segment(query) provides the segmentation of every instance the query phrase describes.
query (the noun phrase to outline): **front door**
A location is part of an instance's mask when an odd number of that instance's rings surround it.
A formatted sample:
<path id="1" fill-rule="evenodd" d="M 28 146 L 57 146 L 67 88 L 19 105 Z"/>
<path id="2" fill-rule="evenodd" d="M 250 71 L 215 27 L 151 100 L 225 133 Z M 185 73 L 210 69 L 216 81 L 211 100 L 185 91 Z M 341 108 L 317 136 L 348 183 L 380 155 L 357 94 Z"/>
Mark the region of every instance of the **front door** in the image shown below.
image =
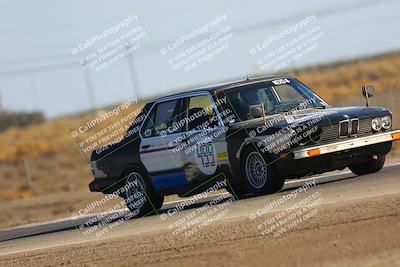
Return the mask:
<path id="1" fill-rule="evenodd" d="M 187 129 L 185 147 L 183 155 L 186 161 L 185 172 L 189 183 L 200 184 L 214 178 L 221 173 L 221 166 L 228 164 L 227 145 L 225 139 L 226 133 L 221 117 L 217 116 L 217 109 L 209 94 L 187 97 L 185 102 Z"/>

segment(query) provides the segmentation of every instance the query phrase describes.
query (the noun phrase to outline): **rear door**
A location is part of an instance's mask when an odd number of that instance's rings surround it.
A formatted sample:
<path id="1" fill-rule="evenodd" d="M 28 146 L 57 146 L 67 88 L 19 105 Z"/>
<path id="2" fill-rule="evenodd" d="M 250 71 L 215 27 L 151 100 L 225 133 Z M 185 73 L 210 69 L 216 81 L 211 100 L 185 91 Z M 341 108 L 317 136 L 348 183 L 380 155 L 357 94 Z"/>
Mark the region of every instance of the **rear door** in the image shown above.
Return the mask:
<path id="1" fill-rule="evenodd" d="M 152 179 L 155 189 L 160 191 L 178 187 L 185 186 L 187 182 L 183 167 L 184 163 L 184 155 L 182 151 L 178 149 L 186 129 L 185 123 L 182 119 L 184 99 L 173 99 L 161 102 L 155 104 L 150 111 L 148 116 L 141 127 L 141 134 L 140 155 L 141 159 Z"/>

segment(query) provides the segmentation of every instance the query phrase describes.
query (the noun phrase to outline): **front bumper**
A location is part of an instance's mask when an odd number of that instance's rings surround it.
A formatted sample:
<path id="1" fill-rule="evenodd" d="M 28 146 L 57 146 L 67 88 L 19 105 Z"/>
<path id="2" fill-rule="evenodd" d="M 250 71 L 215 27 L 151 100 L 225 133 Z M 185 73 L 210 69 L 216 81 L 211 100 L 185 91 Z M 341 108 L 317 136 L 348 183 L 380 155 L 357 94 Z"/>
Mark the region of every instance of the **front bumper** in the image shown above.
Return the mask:
<path id="1" fill-rule="evenodd" d="M 373 135 L 365 137 L 350 139 L 351 140 L 342 141 L 324 145 L 311 147 L 307 148 L 302 148 L 294 151 L 294 159 L 299 159 L 310 158 L 331 153 L 339 152 L 376 144 L 400 140 L 400 130 L 395 130 L 397 131 L 392 131 Z"/>

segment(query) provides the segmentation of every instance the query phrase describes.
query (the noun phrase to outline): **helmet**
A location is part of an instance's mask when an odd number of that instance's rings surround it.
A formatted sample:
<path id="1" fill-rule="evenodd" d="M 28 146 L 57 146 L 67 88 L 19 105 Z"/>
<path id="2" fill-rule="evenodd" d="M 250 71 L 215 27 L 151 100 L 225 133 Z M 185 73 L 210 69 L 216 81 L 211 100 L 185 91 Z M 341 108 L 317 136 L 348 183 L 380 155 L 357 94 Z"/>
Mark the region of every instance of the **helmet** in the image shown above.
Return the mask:
<path id="1" fill-rule="evenodd" d="M 245 102 L 244 103 L 250 106 L 253 105 L 258 105 L 261 103 L 258 92 L 257 90 L 243 90 L 240 94 L 241 100 Z"/>

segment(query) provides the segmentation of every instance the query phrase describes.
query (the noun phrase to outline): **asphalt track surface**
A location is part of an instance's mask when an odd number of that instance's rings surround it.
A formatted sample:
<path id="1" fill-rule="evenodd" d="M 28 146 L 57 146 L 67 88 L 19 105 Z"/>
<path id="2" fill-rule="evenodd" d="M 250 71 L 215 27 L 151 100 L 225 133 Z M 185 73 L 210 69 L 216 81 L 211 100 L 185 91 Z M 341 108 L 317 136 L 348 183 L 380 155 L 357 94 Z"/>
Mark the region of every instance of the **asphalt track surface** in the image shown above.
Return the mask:
<path id="1" fill-rule="evenodd" d="M 53 221 L 7 229 L 0 231 L 0 264 L 9 265 L 16 265 L 22 262 L 12 261 L 16 258 L 20 260 L 24 257 L 29 258 L 29 255 L 53 249 L 59 249 L 57 253 L 60 254 L 61 248 L 77 246 L 84 246 L 101 242 L 113 242 L 128 237 L 148 236 L 155 233 L 172 233 L 173 225 L 177 225 L 195 211 L 211 201 L 225 197 L 229 199 L 229 193 L 222 192 L 207 197 L 187 207 L 183 210 L 173 214 L 168 212 L 183 201 L 177 201 L 164 204 L 160 214 L 138 219 L 131 219 L 117 225 L 106 233 L 98 236 L 86 230 L 94 228 L 95 223 L 79 230 L 79 225 L 99 216 L 99 214 L 90 215 Z M 281 200 L 292 193 L 297 192 L 308 183 L 316 181 L 316 185 L 307 189 L 307 195 L 317 193 L 321 198 L 317 205 L 338 205 L 342 203 L 357 203 L 369 199 L 389 197 L 400 195 L 400 164 L 385 165 L 383 170 L 378 173 L 357 177 L 349 172 L 314 177 L 306 179 L 290 181 L 286 183 L 284 189 L 278 194 L 256 197 L 249 197 L 238 201 L 234 201 L 224 206 L 228 211 L 222 217 L 215 216 L 208 226 L 203 228 L 200 232 L 206 234 L 209 226 L 229 224 L 241 221 L 251 222 L 253 216 L 258 217 L 256 212 L 262 210 L 269 203 Z M 130 213 L 126 209 L 106 214 L 114 218 L 109 224 L 113 224 Z M 264 212 L 273 214 L 286 209 L 297 201 L 289 201 Z M 221 202 L 215 207 L 222 206 Z M 67 263 L 72 264 L 68 259 Z M 54 262 L 50 264 L 59 264 Z"/>

